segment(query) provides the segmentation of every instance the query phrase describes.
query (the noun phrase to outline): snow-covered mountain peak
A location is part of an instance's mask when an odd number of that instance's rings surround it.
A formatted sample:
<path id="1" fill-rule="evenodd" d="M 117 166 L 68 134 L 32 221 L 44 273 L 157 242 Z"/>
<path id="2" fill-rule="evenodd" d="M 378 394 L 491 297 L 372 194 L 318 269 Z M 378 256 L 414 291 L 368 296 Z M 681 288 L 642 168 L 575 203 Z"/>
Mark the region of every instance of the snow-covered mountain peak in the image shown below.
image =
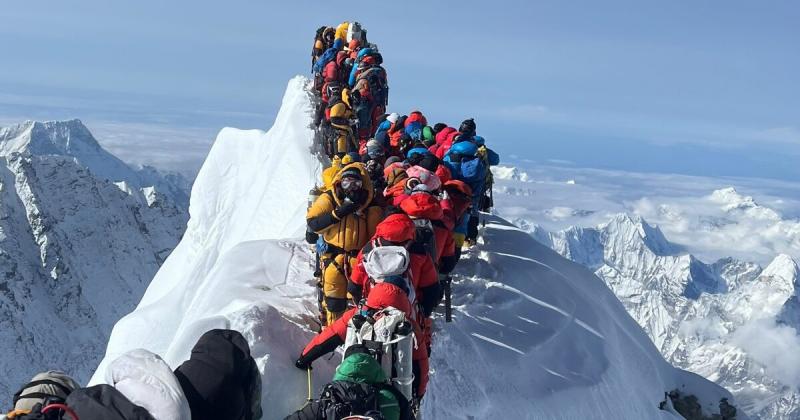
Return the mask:
<path id="1" fill-rule="evenodd" d="M 522 171 L 515 167 L 505 166 L 493 166 L 491 168 L 493 175 L 496 179 L 505 180 L 512 180 L 526 182 L 530 181 L 530 177 L 528 173 Z"/>
<path id="2" fill-rule="evenodd" d="M 760 278 L 764 281 L 768 281 L 774 284 L 784 285 L 784 288 L 794 288 L 795 283 L 798 281 L 798 266 L 794 259 L 788 255 L 784 254 L 780 254 L 774 258 L 772 262 L 762 271 Z"/>
<path id="3" fill-rule="evenodd" d="M 0 155 L 7 155 L 11 153 L 17 153 L 28 152 L 35 155 L 45 155 L 52 154 L 76 156 L 88 152 L 97 153 L 102 149 L 87 127 L 78 118 L 73 120 L 40 122 L 36 121 L 27 121 L 18 125 L 0 129 Z"/>
<path id="4" fill-rule="evenodd" d="M 674 255 L 679 252 L 678 247 L 668 241 L 659 227 L 651 225 L 639 215 L 630 215 L 626 213 L 618 213 L 609 222 L 599 225 L 598 229 L 603 232 L 606 238 L 611 242 L 618 243 L 620 246 L 629 247 L 633 244 L 640 244 L 646 247 L 650 251 L 659 256 Z"/>
<path id="5" fill-rule="evenodd" d="M 146 202 L 142 188 L 153 187 L 160 193 L 167 197 L 168 202 L 182 210 L 188 209 L 188 183 L 179 176 L 163 174 L 151 167 L 134 169 L 102 147 L 89 130 L 79 119 L 72 120 L 39 122 L 29 121 L 16 125 L 0 129 L 0 157 L 18 154 L 37 156 L 60 156 L 72 159 L 79 165 L 89 170 L 97 177 L 116 183 L 123 192 L 133 195 L 138 202 Z"/>
<path id="6" fill-rule="evenodd" d="M 742 212 L 753 219 L 757 219 L 773 221 L 781 221 L 782 217 L 778 212 L 768 207 L 764 207 L 757 203 L 753 197 L 740 194 L 734 187 L 728 187 L 713 191 L 708 197 L 710 201 L 719 205 L 726 212 Z"/>
<path id="7" fill-rule="evenodd" d="M 743 196 L 733 187 L 725 187 L 727 188 L 718 189 L 712 192 L 709 198 L 713 202 L 727 206 L 728 209 L 741 209 L 757 207 L 758 205 L 751 196 Z"/>

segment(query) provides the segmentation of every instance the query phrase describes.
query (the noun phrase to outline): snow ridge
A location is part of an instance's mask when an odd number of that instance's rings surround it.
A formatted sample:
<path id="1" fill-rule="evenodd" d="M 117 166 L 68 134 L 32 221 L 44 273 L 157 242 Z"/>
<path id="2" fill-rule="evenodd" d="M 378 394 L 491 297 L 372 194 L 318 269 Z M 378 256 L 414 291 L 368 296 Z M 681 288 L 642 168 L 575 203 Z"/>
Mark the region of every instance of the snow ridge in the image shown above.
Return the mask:
<path id="1" fill-rule="evenodd" d="M 704 379 L 669 365 L 607 287 L 581 265 L 568 261 L 500 218 L 490 217 L 482 233 L 483 243 L 467 254 L 457 270 L 454 288 L 455 323 L 445 324 L 437 317 L 429 390 L 422 407 L 424 418 L 489 418 L 497 415 L 531 418 L 676 418 L 656 408 L 665 391 L 678 388 L 699 396 L 707 413 L 714 411 L 719 400 L 731 394 Z M 313 257 L 301 238 L 305 229 L 306 191 L 318 180 L 322 165 L 314 156 L 314 134 L 310 128 L 313 108 L 306 78 L 296 77 L 289 82 L 275 125 L 268 132 L 222 129 L 193 187 L 190 208 L 191 217 L 186 234 L 155 277 L 138 307 L 115 325 L 105 356 L 91 382 L 103 382 L 106 365 L 118 355 L 133 348 L 144 348 L 161 355 L 173 368 L 187 358 L 194 342 L 206 330 L 217 327 L 234 328 L 244 334 L 263 373 L 263 402 L 266 418 L 281 418 L 304 404 L 306 374 L 293 367 L 293 360 L 314 333 L 309 328 L 315 317 Z M 330 379 L 340 355 L 316 361 L 312 379 L 317 390 Z"/>

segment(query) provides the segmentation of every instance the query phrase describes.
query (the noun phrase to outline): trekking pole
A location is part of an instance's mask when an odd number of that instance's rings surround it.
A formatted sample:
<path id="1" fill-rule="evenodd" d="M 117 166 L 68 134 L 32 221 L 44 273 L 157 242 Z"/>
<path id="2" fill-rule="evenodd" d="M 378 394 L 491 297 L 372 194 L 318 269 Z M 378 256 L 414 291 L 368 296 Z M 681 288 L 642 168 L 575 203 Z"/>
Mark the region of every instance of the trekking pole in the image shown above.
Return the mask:
<path id="1" fill-rule="evenodd" d="M 313 401 L 312 394 L 312 381 L 311 370 L 309 367 L 307 370 L 307 381 L 308 391 L 307 404 L 312 402 Z"/>
<path id="2" fill-rule="evenodd" d="M 445 322 L 452 322 L 452 303 L 451 288 L 452 278 L 448 275 L 444 283 L 445 299 Z"/>

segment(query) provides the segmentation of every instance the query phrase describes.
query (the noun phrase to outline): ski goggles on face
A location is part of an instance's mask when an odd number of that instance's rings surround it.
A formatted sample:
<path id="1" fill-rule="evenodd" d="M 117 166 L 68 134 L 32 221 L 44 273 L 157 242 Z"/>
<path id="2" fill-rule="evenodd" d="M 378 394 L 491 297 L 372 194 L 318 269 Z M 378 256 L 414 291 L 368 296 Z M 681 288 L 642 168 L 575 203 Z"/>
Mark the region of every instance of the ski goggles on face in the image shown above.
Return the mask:
<path id="1" fill-rule="evenodd" d="M 352 178 L 343 178 L 340 184 L 342 189 L 346 191 L 354 191 L 362 188 L 363 184 L 363 180 Z"/>

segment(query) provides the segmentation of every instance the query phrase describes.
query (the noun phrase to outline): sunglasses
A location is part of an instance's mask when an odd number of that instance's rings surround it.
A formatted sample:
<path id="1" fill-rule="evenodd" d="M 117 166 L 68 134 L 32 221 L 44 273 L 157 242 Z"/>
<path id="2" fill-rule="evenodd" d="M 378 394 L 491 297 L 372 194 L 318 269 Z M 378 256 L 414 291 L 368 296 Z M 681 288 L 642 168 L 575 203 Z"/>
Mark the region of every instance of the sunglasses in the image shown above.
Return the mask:
<path id="1" fill-rule="evenodd" d="M 341 188 L 346 191 L 352 191 L 360 189 L 363 185 L 363 181 L 359 179 L 349 178 L 343 178 L 341 181 Z"/>

